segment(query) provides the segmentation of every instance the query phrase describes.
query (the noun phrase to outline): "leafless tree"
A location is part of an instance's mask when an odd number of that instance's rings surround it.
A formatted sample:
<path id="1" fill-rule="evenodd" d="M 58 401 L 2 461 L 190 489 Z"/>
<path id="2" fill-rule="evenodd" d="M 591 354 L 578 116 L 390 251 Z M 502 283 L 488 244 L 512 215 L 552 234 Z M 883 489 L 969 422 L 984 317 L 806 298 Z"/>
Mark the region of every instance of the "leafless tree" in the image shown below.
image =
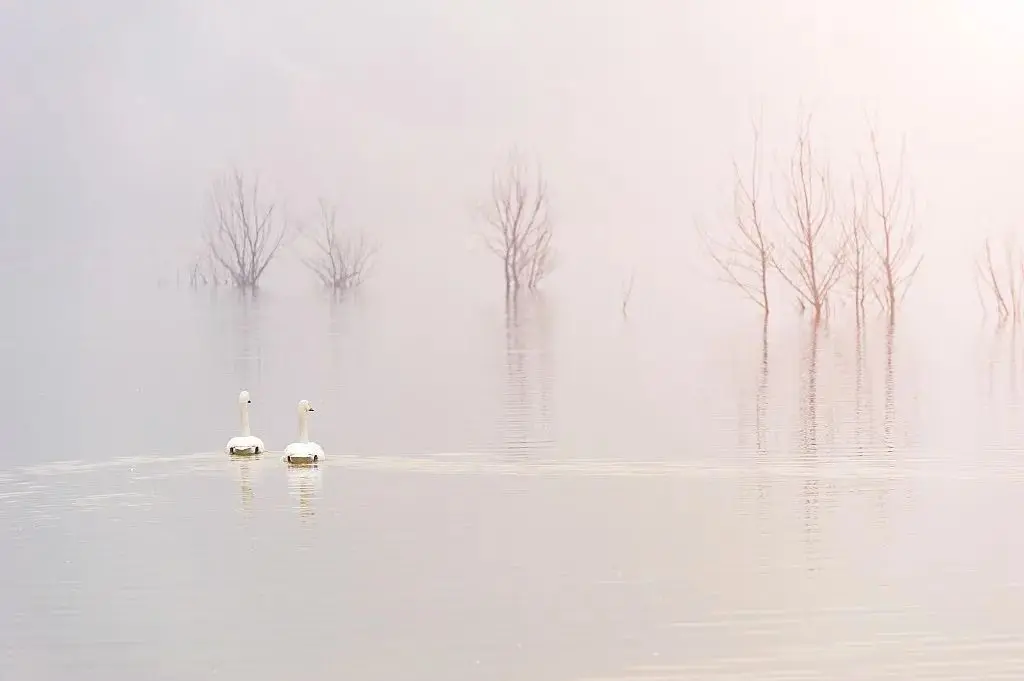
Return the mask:
<path id="1" fill-rule="evenodd" d="M 621 310 L 623 318 L 628 318 L 628 308 L 631 298 L 633 290 L 635 275 L 635 270 L 630 275 L 629 279 L 624 283 L 622 295 Z"/>
<path id="2" fill-rule="evenodd" d="M 773 244 L 764 226 L 760 192 L 761 179 L 760 156 L 760 130 L 758 124 L 753 124 L 753 150 L 749 176 L 745 177 L 738 164 L 733 160 L 734 181 L 734 222 L 730 237 L 723 240 L 716 240 L 698 225 L 698 230 L 712 259 L 720 270 L 723 281 L 735 286 L 761 309 L 767 318 L 770 310 L 768 285 L 769 273 L 773 266 Z"/>
<path id="3" fill-rule="evenodd" d="M 490 202 L 483 211 L 490 228 L 486 236 L 487 247 L 502 261 L 506 296 L 518 294 L 520 288 L 535 289 L 553 267 L 552 224 L 549 215 L 547 186 L 539 170 L 531 180 L 529 172 L 512 152 L 509 157 L 506 167 L 493 175 Z"/>
<path id="4" fill-rule="evenodd" d="M 783 207 L 777 207 L 780 218 L 785 228 L 786 245 L 784 259 L 773 258 L 773 263 L 781 276 L 796 294 L 801 310 L 810 308 L 815 323 L 828 314 L 831 295 L 841 276 L 845 259 L 845 247 L 841 226 L 835 218 L 834 199 L 827 167 L 818 165 L 810 138 L 810 117 L 801 126 L 787 177 Z"/>
<path id="5" fill-rule="evenodd" d="M 282 217 L 275 214 L 275 203 L 262 203 L 260 196 L 260 186 L 258 178 L 249 183 L 241 172 L 236 170 L 215 184 L 210 197 L 210 210 L 212 218 L 207 230 L 206 239 L 210 255 L 228 274 L 233 284 L 240 288 L 254 290 L 291 230 L 289 223 Z"/>
<path id="6" fill-rule="evenodd" d="M 185 283 L 191 288 L 198 288 L 210 286 L 216 287 L 231 284 L 230 279 L 225 276 L 210 253 L 205 251 L 203 254 L 196 257 L 189 266 L 185 274 Z M 177 280 L 179 287 L 181 284 L 181 276 L 179 271 Z"/>
<path id="7" fill-rule="evenodd" d="M 354 240 L 348 240 L 340 233 L 336 223 L 336 208 L 321 199 L 320 204 L 319 232 L 312 240 L 317 250 L 316 255 L 302 260 L 323 285 L 336 293 L 342 293 L 360 285 L 368 271 L 373 256 L 376 252 L 376 248 L 368 244 L 362 236 Z"/>
<path id="8" fill-rule="evenodd" d="M 877 223 L 870 226 L 870 243 L 878 262 L 879 274 L 875 295 L 888 319 L 895 319 L 897 306 L 901 303 L 923 259 L 923 255 L 915 253 L 916 228 L 913 201 L 906 198 L 905 191 L 905 139 L 901 147 L 899 165 L 895 181 L 889 182 L 883 168 L 876 129 L 872 126 L 869 133 L 873 160 L 872 175 L 868 191 L 873 218 L 877 219 Z"/>
<path id="9" fill-rule="evenodd" d="M 851 179 L 851 202 L 849 216 L 841 219 L 843 230 L 843 239 L 846 245 L 845 259 L 847 276 L 854 307 L 856 324 L 858 329 L 862 328 L 865 318 L 867 294 L 874 289 L 874 273 L 872 254 L 869 250 L 869 238 L 866 221 L 867 197 L 864 193 L 858 192 L 856 181 Z"/>
<path id="10" fill-rule="evenodd" d="M 986 298 L 991 298 L 994 305 L 996 317 L 1001 323 L 1011 319 L 1015 323 L 1023 319 L 1024 289 L 1024 256 L 1011 238 L 1008 238 L 1003 247 L 1004 268 L 997 265 L 998 257 L 994 257 L 990 240 L 986 238 L 983 253 L 976 261 L 975 266 L 976 282 L 983 309 L 987 313 Z"/>

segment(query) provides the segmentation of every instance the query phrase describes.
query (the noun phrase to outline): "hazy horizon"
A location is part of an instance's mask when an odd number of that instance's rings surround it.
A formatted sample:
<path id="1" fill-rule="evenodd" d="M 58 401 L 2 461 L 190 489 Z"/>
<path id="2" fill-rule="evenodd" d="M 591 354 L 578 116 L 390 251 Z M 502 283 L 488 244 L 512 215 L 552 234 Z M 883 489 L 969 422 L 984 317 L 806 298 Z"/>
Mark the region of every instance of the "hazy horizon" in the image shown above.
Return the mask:
<path id="1" fill-rule="evenodd" d="M 514 145 L 542 163 L 550 185 L 561 265 L 547 286 L 553 294 L 616 293 L 631 271 L 637 271 L 637 294 L 706 314 L 736 297 L 681 272 L 708 267 L 692 229 L 695 219 L 711 229 L 727 230 L 731 211 L 731 162 L 749 159 L 751 118 L 763 113 L 765 172 L 781 170 L 792 148 L 801 112 L 814 115 L 813 134 L 822 159 L 829 161 L 839 195 L 868 143 L 866 117 L 876 118 L 886 161 L 895 164 L 901 139 L 907 137 L 907 180 L 916 198 L 920 246 L 927 259 L 907 304 L 938 314 L 978 312 L 971 267 L 984 238 L 1016 228 L 1012 179 L 1024 147 L 1013 112 L 1021 94 L 1007 85 L 1024 58 L 1007 30 L 1016 15 L 1008 3 L 786 3 L 769 9 L 737 1 L 707 5 L 536 3 L 482 6 L 452 2 L 298 4 L 286 9 L 250 3 L 136 5 L 108 2 L 58 14 L 31 2 L 8 4 L 0 72 L 14 94 L 0 119 L 0 144 L 5 150 L 0 196 L 3 253 L 22 281 L 52 280 L 59 269 L 87 288 L 149 287 L 187 267 L 201 243 L 206 195 L 213 180 L 234 167 L 261 178 L 268 194 L 298 220 L 312 218 L 320 195 L 338 202 L 340 224 L 360 230 L 381 246 L 372 286 L 383 290 L 477 288 L 501 276 L 480 242 L 477 205 L 486 199 L 491 174 Z M 267 275 L 266 287 L 309 288 L 308 275 L 294 257 L 280 259 Z"/>
<path id="2" fill-rule="evenodd" d="M 1024 550 L 1010 529 L 1023 511 L 1024 328 L 982 316 L 973 269 L 985 242 L 1019 230 L 1015 188 L 1024 153 L 1021 123 L 1024 6 L 998 0 L 632 2 L 415 0 L 272 3 L 101 0 L 87 4 L 6 1 L 0 9 L 0 322 L 0 543 L 9 557 L 0 568 L 0 678 L 52 680 L 335 678 L 558 681 L 672 679 L 1021 678 Z M 806 114 L 818 160 L 828 163 L 839 211 L 846 211 L 848 181 L 870 151 L 869 121 L 876 122 L 886 173 L 894 173 L 903 141 L 922 265 L 891 327 L 871 302 L 861 329 L 848 302 L 815 327 L 776 275 L 768 330 L 757 307 L 719 279 L 695 225 L 724 240 L 733 231 L 733 163 L 750 163 L 752 120 L 762 121 L 763 191 L 777 190 Z M 333 301 L 301 263 L 311 245 L 301 238 L 272 261 L 257 295 L 225 287 L 192 290 L 181 280 L 202 248 L 210 187 L 233 168 L 261 181 L 263 196 L 295 222 L 311 222 L 320 197 L 337 204 L 339 227 L 378 246 L 373 269 L 356 293 Z M 507 307 L 500 261 L 484 247 L 480 208 L 511 148 L 544 168 L 558 264 L 548 280 Z M 278 454 L 297 434 L 297 400 L 313 402 L 310 435 L 328 454 L 317 468 L 288 467 Z M 252 461 L 227 457 L 222 447 L 239 429 L 238 390 L 250 390 L 252 427 L 270 452 Z M 779 219 L 767 195 L 765 221 L 778 236 Z"/>

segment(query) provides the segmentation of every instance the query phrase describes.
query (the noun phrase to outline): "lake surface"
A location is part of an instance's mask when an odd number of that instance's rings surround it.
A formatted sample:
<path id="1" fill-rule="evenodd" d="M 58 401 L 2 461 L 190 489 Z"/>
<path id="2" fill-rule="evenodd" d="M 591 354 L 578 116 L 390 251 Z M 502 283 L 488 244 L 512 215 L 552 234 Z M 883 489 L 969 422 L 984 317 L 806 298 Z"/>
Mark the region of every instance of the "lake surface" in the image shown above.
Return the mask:
<path id="1" fill-rule="evenodd" d="M 671 320 L 639 303 L 625 320 L 615 305 L 571 308 L 554 297 L 524 299 L 513 311 L 478 297 L 382 301 L 370 295 L 336 304 L 309 293 L 241 299 L 233 293 L 164 289 L 145 296 L 9 307 L 13 331 L 2 342 L 0 482 L 0 679 L 15 681 L 62 679 L 464 679 L 580 681 L 602 679 L 1019 679 L 1024 675 L 1024 541 L 1016 522 L 1024 513 L 1024 406 L 1020 396 L 1024 335 L 964 324 L 940 328 L 909 317 L 890 334 L 878 323 L 858 334 L 842 322 L 813 334 L 806 323 L 780 319 L 764 337 L 759 321 Z M 253 430 L 278 451 L 297 434 L 295 403 L 304 397 L 315 405 L 310 432 L 330 456 L 317 470 L 287 468 L 276 455 L 233 461 L 220 452 L 237 425 L 236 392 L 251 390 Z"/>

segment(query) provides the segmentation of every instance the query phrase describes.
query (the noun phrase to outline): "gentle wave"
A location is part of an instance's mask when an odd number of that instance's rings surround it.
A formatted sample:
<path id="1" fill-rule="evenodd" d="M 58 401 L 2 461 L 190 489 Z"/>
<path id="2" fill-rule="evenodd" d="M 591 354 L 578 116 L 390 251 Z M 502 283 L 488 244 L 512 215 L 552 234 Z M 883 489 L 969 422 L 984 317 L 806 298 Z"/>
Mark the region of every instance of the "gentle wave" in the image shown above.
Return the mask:
<path id="1" fill-rule="evenodd" d="M 983 480 L 1024 481 L 1024 464 L 982 462 L 954 465 L 929 459 L 901 459 L 898 463 L 884 461 L 881 455 L 855 460 L 846 459 L 830 460 L 825 456 L 811 460 L 775 462 L 762 459 L 742 458 L 727 462 L 589 459 L 525 459 L 478 452 L 440 452 L 431 454 L 384 455 L 333 454 L 320 463 L 320 468 L 335 468 L 361 470 L 473 474 L 619 476 L 661 476 L 731 478 L 768 476 L 774 478 L 789 478 L 895 480 L 929 478 L 956 480 Z M 121 468 L 136 469 L 162 465 L 189 464 L 184 470 L 222 470 L 239 461 L 218 452 L 201 452 L 192 454 L 135 456 L 96 462 L 72 460 L 33 465 L 10 470 L 0 476 L 0 488 L 24 483 L 27 478 L 41 478 Z M 261 467 L 280 463 L 281 452 L 268 452 L 262 456 L 245 460 Z"/>

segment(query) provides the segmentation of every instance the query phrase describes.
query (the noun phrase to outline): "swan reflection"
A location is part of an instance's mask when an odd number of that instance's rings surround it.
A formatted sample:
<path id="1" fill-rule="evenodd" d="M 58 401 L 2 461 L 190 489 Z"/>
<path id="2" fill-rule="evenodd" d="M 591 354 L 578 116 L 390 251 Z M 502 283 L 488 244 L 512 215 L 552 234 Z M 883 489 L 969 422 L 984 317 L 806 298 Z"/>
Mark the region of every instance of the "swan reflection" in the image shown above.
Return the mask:
<path id="1" fill-rule="evenodd" d="M 233 459 L 237 462 L 239 475 L 240 491 L 240 499 L 241 509 L 246 513 L 251 512 L 254 498 L 252 467 L 252 457 L 246 456 L 234 456 Z"/>
<path id="2" fill-rule="evenodd" d="M 296 507 L 300 516 L 304 518 L 312 517 L 315 513 L 313 502 L 322 487 L 322 472 L 318 466 L 287 466 L 288 484 L 289 493 L 296 501 Z"/>

